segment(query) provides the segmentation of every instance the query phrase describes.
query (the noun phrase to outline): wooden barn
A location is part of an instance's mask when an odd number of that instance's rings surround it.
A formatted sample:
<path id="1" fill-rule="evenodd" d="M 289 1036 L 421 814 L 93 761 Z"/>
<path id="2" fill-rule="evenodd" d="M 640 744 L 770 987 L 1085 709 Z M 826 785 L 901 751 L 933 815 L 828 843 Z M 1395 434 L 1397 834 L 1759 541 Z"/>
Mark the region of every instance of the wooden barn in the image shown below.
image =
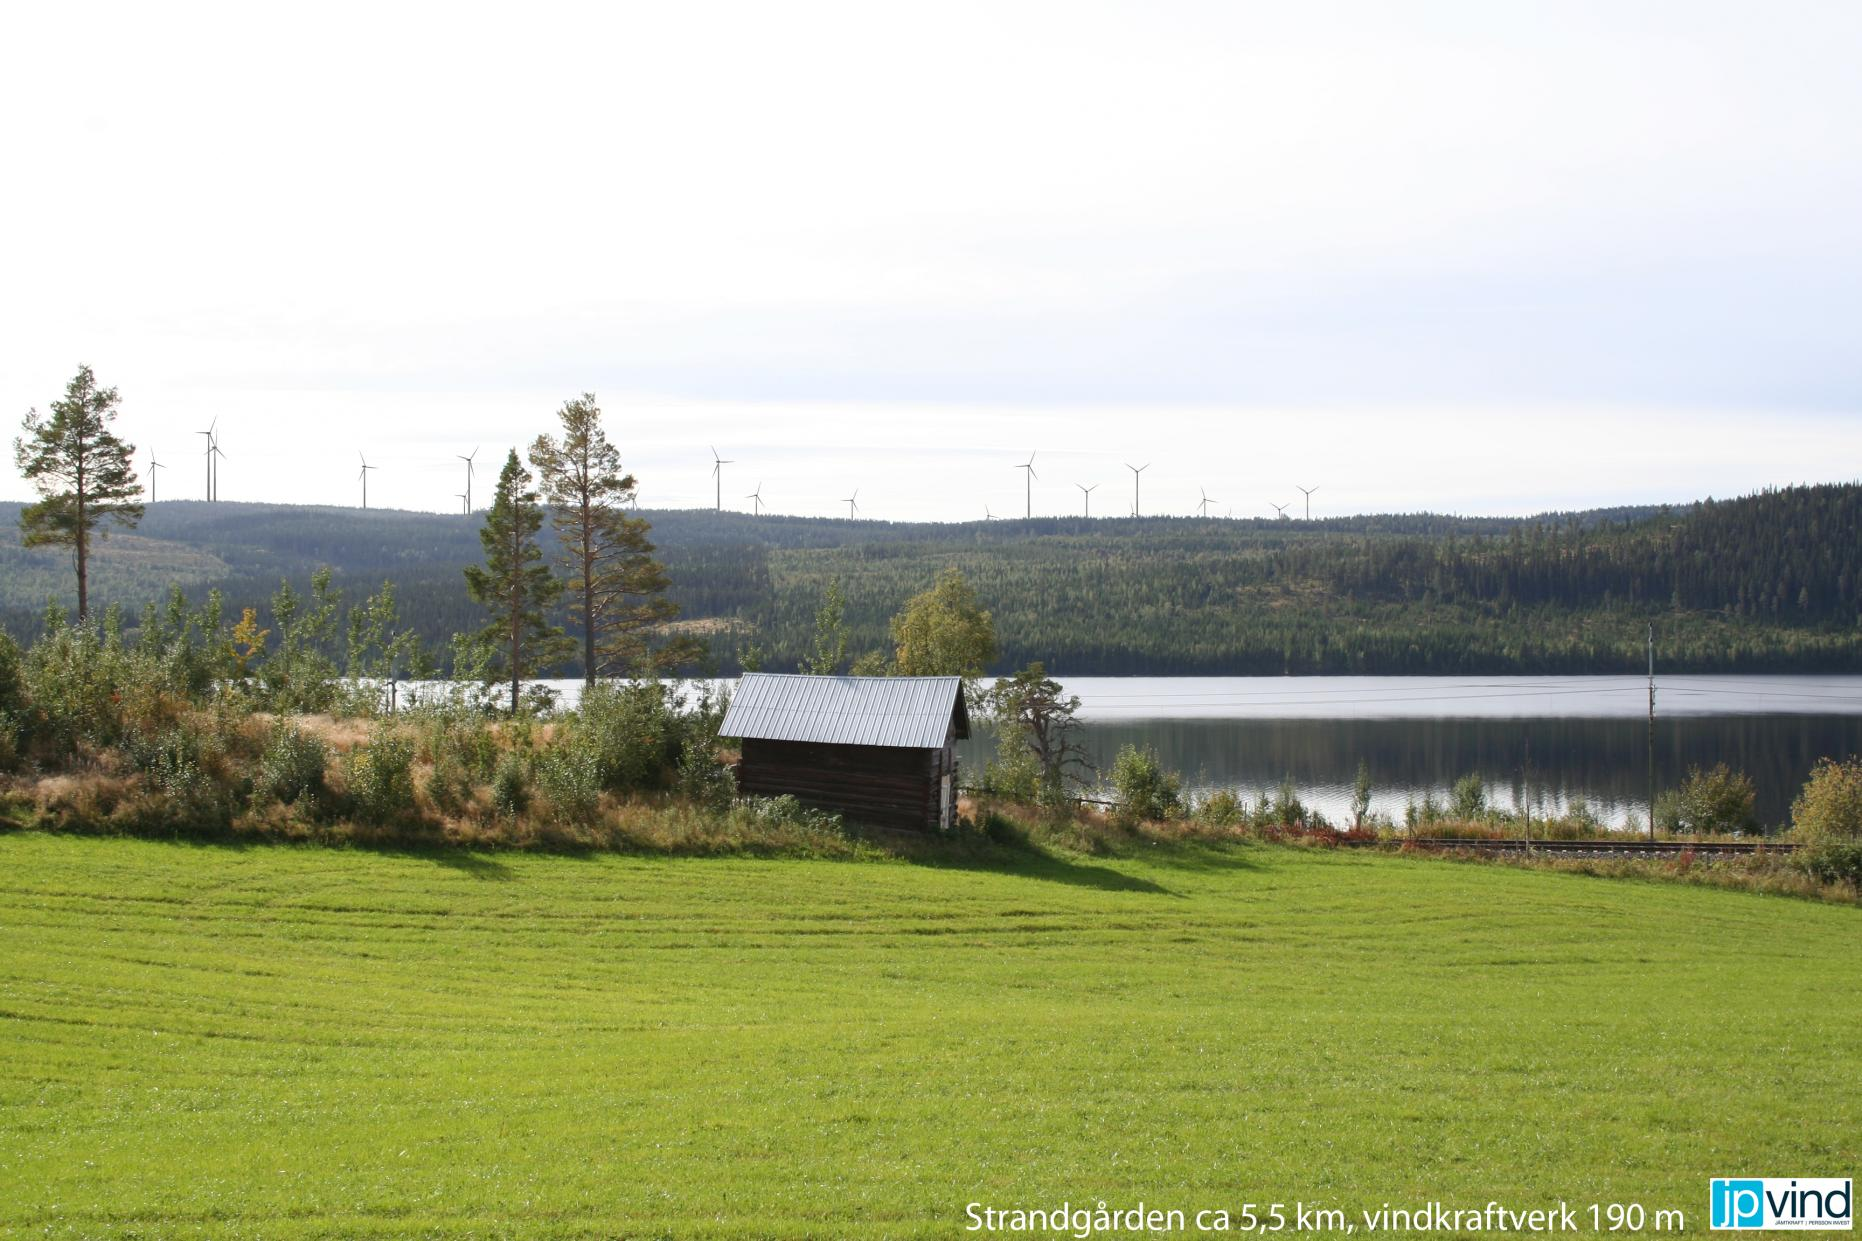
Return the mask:
<path id="1" fill-rule="evenodd" d="M 747 673 L 740 680 L 720 731 L 723 736 L 742 740 L 737 782 L 742 793 L 763 796 L 790 794 L 807 803 L 843 813 L 848 819 L 880 826 L 928 829 L 951 828 L 955 818 L 957 768 L 955 742 L 970 735 L 962 681 L 957 677 L 858 677 Z"/>

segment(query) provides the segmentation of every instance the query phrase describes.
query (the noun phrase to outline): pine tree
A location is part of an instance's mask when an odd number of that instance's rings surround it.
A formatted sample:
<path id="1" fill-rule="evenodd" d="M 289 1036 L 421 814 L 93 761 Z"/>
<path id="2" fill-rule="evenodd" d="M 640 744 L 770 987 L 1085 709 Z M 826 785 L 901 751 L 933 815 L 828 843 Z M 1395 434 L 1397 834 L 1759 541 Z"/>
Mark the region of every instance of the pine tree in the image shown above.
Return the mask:
<path id="1" fill-rule="evenodd" d="M 561 548 L 560 561 L 567 580 L 570 615 L 581 625 L 584 678 L 591 687 L 599 676 L 656 671 L 695 655 L 692 642 L 654 642 L 678 613 L 677 605 L 665 596 L 670 583 L 648 537 L 651 523 L 624 510 L 635 489 L 635 479 L 622 471 L 619 452 L 601 429 L 601 412 L 593 393 L 586 393 L 560 408 L 561 438 L 539 436 L 529 449 Z"/>
<path id="2" fill-rule="evenodd" d="M 548 623 L 544 611 L 562 595 L 562 585 L 551 574 L 536 539 L 544 518 L 536 493 L 530 489 L 532 478 L 513 449 L 509 452 L 480 536 L 486 564 L 464 569 L 470 596 L 491 611 L 493 619 L 479 632 L 479 641 L 497 654 L 489 666 L 502 671 L 510 680 L 512 713 L 519 708 L 522 678 L 563 659 L 569 644 L 561 629 Z"/>
<path id="3" fill-rule="evenodd" d="M 98 389 L 91 368 L 81 365 L 62 399 L 52 403 L 50 420 L 42 420 L 36 409 L 29 411 L 23 423 L 24 434 L 14 442 L 16 466 L 44 498 L 20 512 L 23 546 L 69 546 L 73 548 L 80 620 L 89 615 L 88 581 L 92 536 L 107 536 L 106 519 L 132 528 L 141 519 L 140 488 L 131 463 L 132 448 L 110 430 L 120 398 L 115 388 Z"/>

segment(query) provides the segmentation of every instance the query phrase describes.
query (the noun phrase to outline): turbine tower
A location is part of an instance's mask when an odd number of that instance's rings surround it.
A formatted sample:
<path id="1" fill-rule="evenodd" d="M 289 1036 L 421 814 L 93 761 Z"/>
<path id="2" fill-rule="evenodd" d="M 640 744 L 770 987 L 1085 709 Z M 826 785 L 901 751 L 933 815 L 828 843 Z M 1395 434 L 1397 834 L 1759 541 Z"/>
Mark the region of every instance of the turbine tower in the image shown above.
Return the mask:
<path id="1" fill-rule="evenodd" d="M 205 485 L 204 497 L 208 502 L 215 499 L 214 439 L 217 422 L 217 416 L 206 430 L 195 432 L 206 437 L 207 445 L 204 451 L 205 463 Z"/>
<path id="2" fill-rule="evenodd" d="M 1025 483 L 1026 487 L 1026 517 L 1031 518 L 1032 514 L 1032 482 L 1038 477 L 1032 464 L 1036 453 L 1032 451 L 1027 462 L 1015 467 L 1026 471 Z"/>
<path id="3" fill-rule="evenodd" d="M 365 511 L 368 507 L 367 490 L 367 473 L 380 468 L 369 465 L 364 455 L 359 451 L 358 456 L 361 461 L 361 465 L 358 477 L 362 485 L 362 507 Z"/>
<path id="4" fill-rule="evenodd" d="M 463 461 L 466 467 L 466 489 L 462 497 L 466 513 L 471 512 L 471 494 L 474 477 L 474 460 L 479 447 L 475 446 L 470 454 L 455 454 L 456 458 Z"/>
<path id="5" fill-rule="evenodd" d="M 721 473 L 722 465 L 734 463 L 732 460 L 719 458 L 714 445 L 710 449 L 714 460 L 714 466 L 713 471 L 716 488 L 715 506 L 717 511 L 721 511 Z"/>
<path id="6" fill-rule="evenodd" d="M 1310 503 L 1311 497 L 1320 488 L 1316 486 L 1311 488 L 1296 485 L 1296 489 L 1301 490 L 1305 495 L 1305 519 L 1309 521 L 1311 518 Z"/>
<path id="7" fill-rule="evenodd" d="M 1142 466 L 1132 466 L 1126 462 L 1126 467 L 1134 472 L 1134 500 L 1132 514 L 1134 518 L 1141 516 L 1139 500 L 1140 488 L 1140 477 L 1143 471 L 1149 468 L 1150 462 Z"/>
<path id="8" fill-rule="evenodd" d="M 1089 487 L 1076 483 L 1075 485 L 1082 491 L 1084 503 L 1084 516 L 1090 519 L 1090 493 L 1098 487 L 1099 483 Z"/>
<path id="9" fill-rule="evenodd" d="M 754 510 L 755 515 L 760 516 L 762 500 L 760 494 L 760 481 L 756 490 L 745 497 L 753 500 Z"/>
<path id="10" fill-rule="evenodd" d="M 856 488 L 851 496 L 844 501 L 850 505 L 849 516 L 850 520 L 854 519 L 858 509 L 857 502 L 858 489 Z"/>
<path id="11" fill-rule="evenodd" d="M 1200 516 L 1206 518 L 1207 514 L 1208 506 L 1213 503 L 1219 503 L 1219 501 L 1208 497 L 1205 490 L 1199 487 L 1202 497 L 1199 504 Z"/>

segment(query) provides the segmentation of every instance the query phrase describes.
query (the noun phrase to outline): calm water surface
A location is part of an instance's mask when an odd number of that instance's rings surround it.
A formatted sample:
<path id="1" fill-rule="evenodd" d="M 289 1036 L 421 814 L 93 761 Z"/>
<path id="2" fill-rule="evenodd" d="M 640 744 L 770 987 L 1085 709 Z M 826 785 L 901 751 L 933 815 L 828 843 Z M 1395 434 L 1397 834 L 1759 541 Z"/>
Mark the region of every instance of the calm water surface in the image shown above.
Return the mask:
<path id="1" fill-rule="evenodd" d="M 1305 800 L 1335 819 L 1346 813 L 1359 760 L 1368 764 L 1376 789 L 1373 808 L 1401 821 L 1406 806 L 1431 792 L 1441 798 L 1457 778 L 1475 772 L 1487 783 L 1489 800 L 1509 809 L 1529 800 L 1536 812 L 1558 812 L 1578 798 L 1611 823 L 1646 813 L 1648 681 L 1634 677 L 1268 677 L 1260 678 L 1071 678 L 1063 683 L 1081 698 L 1085 746 L 1103 770 L 1124 744 L 1149 745 L 1197 791 L 1232 789 L 1252 798 L 1290 779 Z M 1790 802 L 1817 758 L 1862 753 L 1862 677 L 1728 676 L 1666 676 L 1657 680 L 1656 762 L 1658 786 L 1677 782 L 1691 766 L 1725 762 L 1750 774 L 1757 786 L 1762 821 L 1787 821 Z M 985 733 L 961 746 L 967 773 L 978 779 L 995 742 Z"/>
<path id="2" fill-rule="evenodd" d="M 1606 822 L 1646 814 L 1648 690 L 1645 677 L 1538 677 L 1062 678 L 1067 690 L 1081 697 L 1085 746 L 1102 770 L 1125 744 L 1151 745 L 1193 792 L 1232 789 L 1252 798 L 1290 779 L 1305 800 L 1336 820 L 1345 815 L 1359 760 L 1368 764 L 1375 787 L 1373 808 L 1401 822 L 1406 805 L 1432 792 L 1441 798 L 1459 777 L 1475 772 L 1487 783 L 1490 802 L 1509 809 L 1529 800 L 1536 812 L 1556 813 L 1581 798 Z M 1779 825 L 1816 759 L 1862 753 L 1862 676 L 1659 676 L 1657 683 L 1656 759 L 1658 786 L 1675 784 L 1691 766 L 1725 762 L 1754 778 L 1762 821 Z M 960 747 L 966 779 L 979 780 L 995 742 L 985 726 Z M 581 682 L 551 681 L 572 706 Z"/>

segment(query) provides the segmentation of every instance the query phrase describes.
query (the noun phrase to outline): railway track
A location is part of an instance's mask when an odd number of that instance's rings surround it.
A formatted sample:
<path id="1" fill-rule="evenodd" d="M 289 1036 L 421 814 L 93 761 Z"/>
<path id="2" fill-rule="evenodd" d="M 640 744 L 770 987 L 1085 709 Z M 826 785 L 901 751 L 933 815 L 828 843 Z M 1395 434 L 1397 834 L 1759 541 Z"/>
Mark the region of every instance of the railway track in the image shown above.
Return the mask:
<path id="1" fill-rule="evenodd" d="M 1534 840 L 1508 839 L 1478 840 L 1447 838 L 1418 837 L 1409 842 L 1421 848 L 1499 853 L 1537 853 L 1588 856 L 1677 856 L 1691 852 L 1697 856 L 1737 856 L 1762 852 L 1783 853 L 1794 851 L 1796 845 L 1769 841 L 1700 843 L 1685 841 L 1657 840 Z"/>

